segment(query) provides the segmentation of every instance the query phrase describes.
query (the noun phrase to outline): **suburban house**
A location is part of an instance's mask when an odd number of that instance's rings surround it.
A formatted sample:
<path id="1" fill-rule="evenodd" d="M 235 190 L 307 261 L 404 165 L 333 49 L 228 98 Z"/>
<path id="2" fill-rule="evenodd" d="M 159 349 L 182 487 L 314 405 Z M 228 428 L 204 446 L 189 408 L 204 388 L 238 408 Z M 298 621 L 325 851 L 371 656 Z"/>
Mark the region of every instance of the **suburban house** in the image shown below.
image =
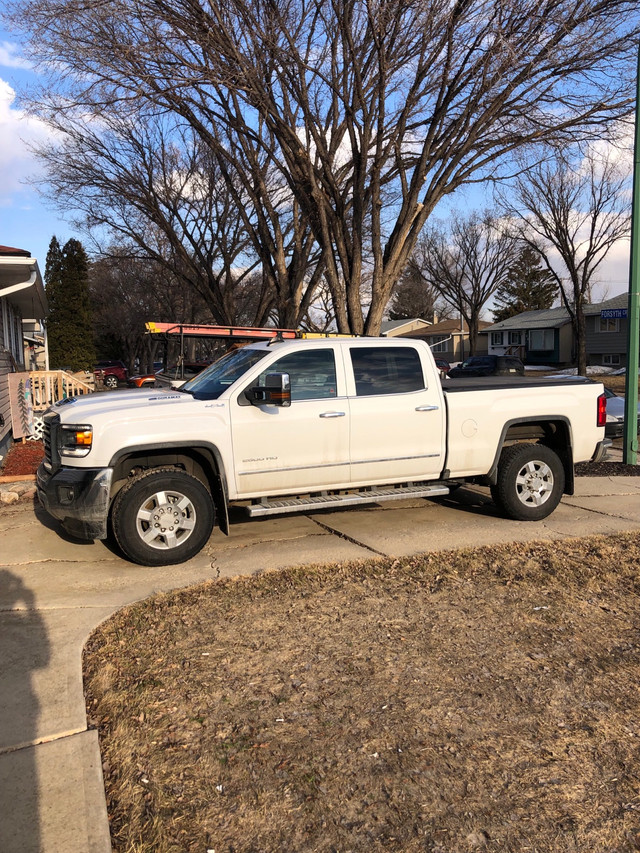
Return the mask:
<path id="1" fill-rule="evenodd" d="M 422 339 L 429 345 L 433 353 L 451 362 L 461 361 L 470 355 L 469 333 L 467 324 L 459 320 L 446 320 L 429 324 L 423 320 L 388 321 L 382 323 L 381 334 L 391 337 L 398 336 Z M 480 334 L 478 340 L 478 346 L 475 354 L 483 355 L 487 353 L 487 336 Z M 480 320 L 479 327 L 481 332 L 492 324 Z M 409 324 L 424 324 L 411 326 Z"/>
<path id="2" fill-rule="evenodd" d="M 490 326 L 484 330 L 488 340 L 488 353 L 492 355 L 516 355 L 529 364 L 535 364 L 555 366 L 566 365 L 572 363 L 573 339 L 570 317 L 565 308 L 546 309 L 524 312 Z"/>
<path id="3" fill-rule="evenodd" d="M 498 355 L 511 354 L 519 356 L 530 365 L 568 366 L 575 362 L 575 350 L 573 332 L 568 311 L 563 306 L 546 310 L 528 311 L 489 326 L 483 332 L 488 338 L 488 353 Z M 587 305 L 585 309 L 587 363 L 592 364 L 621 367 L 626 365 L 627 334 L 627 308 L 628 294 L 625 293 L 598 304 Z"/>
<path id="4" fill-rule="evenodd" d="M 627 362 L 628 330 L 627 315 L 629 294 L 626 292 L 596 305 L 591 305 L 585 310 L 586 320 L 586 347 L 588 363 L 616 367 L 625 367 Z"/>
<path id="5" fill-rule="evenodd" d="M 31 366 L 25 363 L 25 347 L 23 337 L 23 320 L 29 321 L 30 328 L 35 330 L 36 326 L 47 315 L 47 303 L 41 274 L 36 259 L 32 258 L 28 251 L 12 247 L 0 246 L 0 455 L 4 454 L 11 441 L 11 422 L 8 375 L 16 372 L 28 370 Z"/>
<path id="6" fill-rule="evenodd" d="M 387 320 L 382 322 L 380 335 L 389 337 L 400 336 L 404 336 L 414 332 L 425 330 L 432 325 L 429 321 L 418 318 L 413 319 Z"/>

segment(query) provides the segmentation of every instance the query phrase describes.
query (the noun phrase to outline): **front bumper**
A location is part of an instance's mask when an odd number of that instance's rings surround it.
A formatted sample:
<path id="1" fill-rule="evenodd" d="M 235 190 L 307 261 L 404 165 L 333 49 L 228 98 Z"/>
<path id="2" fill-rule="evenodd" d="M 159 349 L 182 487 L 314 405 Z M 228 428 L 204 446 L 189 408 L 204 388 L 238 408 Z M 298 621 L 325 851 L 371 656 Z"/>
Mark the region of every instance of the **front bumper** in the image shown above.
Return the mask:
<path id="1" fill-rule="evenodd" d="M 73 536 L 82 539 L 105 539 L 107 535 L 107 525 L 113 469 L 109 468 L 98 469 L 62 467 L 52 472 L 47 470 L 44 462 L 39 465 L 36 479 L 37 493 L 40 503 L 50 515 L 60 521 L 67 532 Z"/>

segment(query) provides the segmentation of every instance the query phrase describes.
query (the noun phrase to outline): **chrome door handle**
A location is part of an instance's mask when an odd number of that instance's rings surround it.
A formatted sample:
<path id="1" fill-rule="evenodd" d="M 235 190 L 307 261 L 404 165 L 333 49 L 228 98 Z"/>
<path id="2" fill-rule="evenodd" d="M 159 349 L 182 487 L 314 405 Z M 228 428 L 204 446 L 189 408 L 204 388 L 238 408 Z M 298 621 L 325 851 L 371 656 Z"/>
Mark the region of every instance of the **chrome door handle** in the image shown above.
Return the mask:
<path id="1" fill-rule="evenodd" d="M 432 411 L 436 411 L 440 409 L 438 405 L 427 405 L 425 406 L 421 406 L 416 408 L 415 411 L 420 412 Z"/>
<path id="2" fill-rule="evenodd" d="M 320 418 L 333 418 L 344 417 L 346 413 L 338 411 L 332 412 L 326 412 L 319 415 Z"/>

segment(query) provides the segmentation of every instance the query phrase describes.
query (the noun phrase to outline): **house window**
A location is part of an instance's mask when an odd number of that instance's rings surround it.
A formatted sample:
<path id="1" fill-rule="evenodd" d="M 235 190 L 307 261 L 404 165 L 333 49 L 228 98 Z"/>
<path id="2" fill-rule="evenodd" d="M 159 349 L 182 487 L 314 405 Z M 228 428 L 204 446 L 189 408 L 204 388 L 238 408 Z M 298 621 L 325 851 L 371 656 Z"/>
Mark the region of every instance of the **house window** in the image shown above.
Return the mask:
<path id="1" fill-rule="evenodd" d="M 522 332 L 518 331 L 509 332 L 508 338 L 509 340 L 509 345 L 515 345 L 519 346 L 522 342 Z"/>
<path id="2" fill-rule="evenodd" d="M 539 330 L 531 330 L 529 333 L 529 344 L 528 349 L 531 351 L 550 351 L 554 349 L 554 330 L 550 329 L 543 329 Z"/>
<path id="3" fill-rule="evenodd" d="M 499 346 L 503 346 L 503 337 L 504 333 L 502 331 L 498 332 L 491 332 L 491 347 Z"/>
<path id="4" fill-rule="evenodd" d="M 616 366 L 620 364 L 620 354 L 604 354 L 602 357 L 602 364 L 610 366 Z"/>
<path id="5" fill-rule="evenodd" d="M 619 320 L 616 318 L 604 318 L 600 317 L 599 320 L 599 324 L 598 328 L 600 332 L 614 332 L 614 333 L 619 331 Z"/>
<path id="6" fill-rule="evenodd" d="M 446 343 L 450 340 L 450 336 L 430 336 L 428 339 L 429 345 L 433 353 L 442 353 L 447 351 Z"/>

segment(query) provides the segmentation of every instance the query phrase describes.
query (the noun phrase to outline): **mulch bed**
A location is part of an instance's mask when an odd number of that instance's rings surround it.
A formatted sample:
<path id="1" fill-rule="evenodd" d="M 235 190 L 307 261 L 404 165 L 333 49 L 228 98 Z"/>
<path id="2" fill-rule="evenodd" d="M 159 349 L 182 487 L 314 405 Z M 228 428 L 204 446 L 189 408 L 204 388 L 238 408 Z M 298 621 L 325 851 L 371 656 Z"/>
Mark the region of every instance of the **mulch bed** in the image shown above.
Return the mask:
<path id="1" fill-rule="evenodd" d="M 36 473 L 38 467 L 44 456 L 44 449 L 42 441 L 28 441 L 24 443 L 17 443 L 12 446 L 8 452 L 3 465 L 0 469 L 0 476 L 13 476 L 32 475 Z"/>
<path id="2" fill-rule="evenodd" d="M 575 466 L 575 474 L 579 477 L 584 477 L 588 476 L 593 477 L 630 476 L 640 476 L 640 465 L 629 465 L 614 461 L 612 462 L 605 461 L 598 463 L 580 463 Z"/>

